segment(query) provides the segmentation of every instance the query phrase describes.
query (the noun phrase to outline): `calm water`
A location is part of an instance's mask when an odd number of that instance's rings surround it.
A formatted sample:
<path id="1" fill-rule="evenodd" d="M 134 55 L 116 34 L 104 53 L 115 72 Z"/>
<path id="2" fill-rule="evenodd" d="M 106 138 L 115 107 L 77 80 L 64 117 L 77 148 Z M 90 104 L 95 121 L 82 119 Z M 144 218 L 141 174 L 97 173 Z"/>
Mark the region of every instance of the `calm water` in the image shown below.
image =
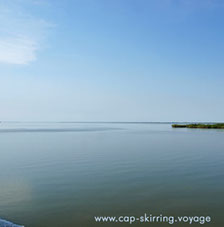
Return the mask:
<path id="1" fill-rule="evenodd" d="M 93 217 L 98 215 L 131 215 L 140 216 L 145 213 L 157 215 L 161 214 L 166 215 L 208 215 L 212 217 L 212 223 L 204 226 L 220 227 L 224 225 L 223 213 L 224 207 L 224 130 L 172 129 L 170 124 L 128 124 L 66 123 L 0 123 L 0 217 L 22 224 L 28 227 L 63 227 L 120 226 L 131 226 L 124 224 L 95 224 Z M 169 224 L 151 224 L 150 226 L 169 226 Z M 148 224 L 131 224 L 141 226 L 149 226 Z M 182 224 L 174 224 L 173 226 L 186 226 Z"/>

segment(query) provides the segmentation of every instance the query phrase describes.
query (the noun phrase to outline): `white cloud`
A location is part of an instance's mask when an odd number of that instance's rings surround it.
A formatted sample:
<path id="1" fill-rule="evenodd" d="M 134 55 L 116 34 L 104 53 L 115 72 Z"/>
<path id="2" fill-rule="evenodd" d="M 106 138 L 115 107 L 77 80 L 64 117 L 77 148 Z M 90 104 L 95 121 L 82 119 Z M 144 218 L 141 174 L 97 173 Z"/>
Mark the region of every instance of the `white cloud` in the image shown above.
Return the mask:
<path id="1" fill-rule="evenodd" d="M 0 62 L 4 63 L 15 64 L 26 64 L 36 59 L 37 44 L 34 40 L 26 38 L 27 37 L 9 37 L 4 39 L 0 39 Z"/>
<path id="2" fill-rule="evenodd" d="M 33 6 L 30 1 L 22 0 L 12 0 L 8 1 L 0 0 L 0 63 L 15 64 L 27 64 L 32 61 L 36 59 L 37 52 L 41 47 L 47 31 L 50 26 L 46 21 L 29 13 L 27 9 L 32 9 L 32 7 L 37 7 L 33 1 Z"/>

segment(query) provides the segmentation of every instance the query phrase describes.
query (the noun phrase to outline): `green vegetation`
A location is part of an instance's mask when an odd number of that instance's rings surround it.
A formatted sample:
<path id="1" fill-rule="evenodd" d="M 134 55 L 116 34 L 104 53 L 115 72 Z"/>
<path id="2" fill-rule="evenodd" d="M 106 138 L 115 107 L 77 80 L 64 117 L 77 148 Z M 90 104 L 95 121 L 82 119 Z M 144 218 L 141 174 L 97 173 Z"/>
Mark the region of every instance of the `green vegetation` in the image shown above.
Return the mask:
<path id="1" fill-rule="evenodd" d="M 210 129 L 224 129 L 224 123 L 208 124 L 204 124 L 201 123 L 197 124 L 173 124 L 172 127 L 175 128 L 195 128 Z"/>

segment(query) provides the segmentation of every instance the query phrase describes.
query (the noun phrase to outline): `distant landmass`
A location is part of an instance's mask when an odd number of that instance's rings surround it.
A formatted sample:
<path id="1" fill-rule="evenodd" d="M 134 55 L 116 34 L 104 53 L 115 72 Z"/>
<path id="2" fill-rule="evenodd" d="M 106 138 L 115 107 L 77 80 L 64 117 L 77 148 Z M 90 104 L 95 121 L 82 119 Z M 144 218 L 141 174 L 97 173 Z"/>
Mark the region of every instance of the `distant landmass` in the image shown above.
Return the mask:
<path id="1" fill-rule="evenodd" d="M 224 129 L 224 123 L 208 124 L 204 124 L 201 123 L 197 124 L 173 124 L 172 127 L 175 128 L 195 128 L 210 129 Z"/>

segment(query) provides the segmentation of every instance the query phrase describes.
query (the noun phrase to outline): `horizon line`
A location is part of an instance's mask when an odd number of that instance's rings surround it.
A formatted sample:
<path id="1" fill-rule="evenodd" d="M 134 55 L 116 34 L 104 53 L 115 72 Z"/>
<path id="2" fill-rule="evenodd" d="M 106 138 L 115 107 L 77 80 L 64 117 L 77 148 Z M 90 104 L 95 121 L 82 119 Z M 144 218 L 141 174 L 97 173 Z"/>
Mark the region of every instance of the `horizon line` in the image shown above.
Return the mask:
<path id="1" fill-rule="evenodd" d="M 154 124 L 152 123 L 157 124 L 165 124 L 182 123 L 219 123 L 222 121 L 25 121 L 11 120 L 1 121 L 0 119 L 0 123 L 112 123 L 117 124 L 121 123 L 125 124 Z"/>

